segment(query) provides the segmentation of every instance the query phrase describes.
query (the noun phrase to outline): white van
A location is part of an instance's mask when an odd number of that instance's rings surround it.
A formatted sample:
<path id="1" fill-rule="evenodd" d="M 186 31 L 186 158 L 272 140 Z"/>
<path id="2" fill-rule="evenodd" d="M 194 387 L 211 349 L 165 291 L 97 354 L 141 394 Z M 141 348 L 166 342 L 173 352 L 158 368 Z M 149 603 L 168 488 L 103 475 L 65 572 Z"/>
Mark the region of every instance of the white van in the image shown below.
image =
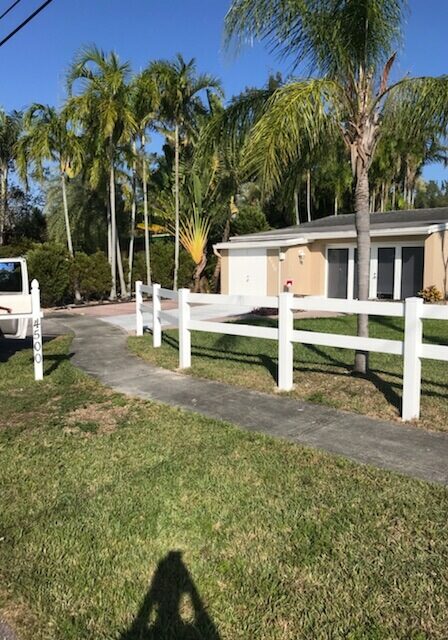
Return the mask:
<path id="1" fill-rule="evenodd" d="M 17 296 L 29 295 L 30 294 L 27 264 L 25 258 L 2 258 L 0 261 L 0 306 L 11 307 L 11 299 L 14 303 L 14 297 Z M 0 310 L 0 334 L 7 334 L 22 339 L 26 337 L 28 321 L 27 319 L 8 319 L 4 311 Z M 2 296 L 8 297 L 8 304 L 2 305 Z M 23 309 L 14 309 L 13 307 L 12 312 L 20 313 Z M 17 301 L 19 304 L 19 297 Z"/>

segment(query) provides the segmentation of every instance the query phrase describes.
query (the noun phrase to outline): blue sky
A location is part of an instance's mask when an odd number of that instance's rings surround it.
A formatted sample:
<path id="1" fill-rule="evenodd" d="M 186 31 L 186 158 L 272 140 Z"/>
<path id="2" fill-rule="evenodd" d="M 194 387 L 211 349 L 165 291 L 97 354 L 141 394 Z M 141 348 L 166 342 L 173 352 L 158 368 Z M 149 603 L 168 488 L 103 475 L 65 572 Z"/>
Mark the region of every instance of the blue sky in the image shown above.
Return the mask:
<path id="1" fill-rule="evenodd" d="M 248 86 L 256 86 L 264 83 L 269 73 L 285 69 L 263 46 L 257 44 L 237 57 L 224 51 L 222 45 L 222 25 L 231 0 L 55 0 L 37 18 L 0 49 L 0 103 L 5 109 L 22 108 L 34 101 L 55 104 L 63 101 L 65 72 L 75 52 L 84 44 L 93 43 L 106 50 L 115 49 L 123 60 L 129 60 L 136 71 L 153 58 L 169 58 L 179 51 L 187 58 L 196 57 L 199 69 L 221 77 L 228 98 Z M 448 20 L 448 2 L 444 0 L 411 0 L 409 17 L 406 25 L 404 45 L 395 73 L 418 75 L 436 75 L 448 73 L 448 43 L 446 35 Z M 0 37 L 4 36 L 39 5 L 43 0 L 22 0 L 16 8 L 0 22 Z M 426 178 L 448 179 L 448 171 L 438 164 L 425 169 Z M 0 0 L 0 14 L 11 4 L 13 0 Z"/>

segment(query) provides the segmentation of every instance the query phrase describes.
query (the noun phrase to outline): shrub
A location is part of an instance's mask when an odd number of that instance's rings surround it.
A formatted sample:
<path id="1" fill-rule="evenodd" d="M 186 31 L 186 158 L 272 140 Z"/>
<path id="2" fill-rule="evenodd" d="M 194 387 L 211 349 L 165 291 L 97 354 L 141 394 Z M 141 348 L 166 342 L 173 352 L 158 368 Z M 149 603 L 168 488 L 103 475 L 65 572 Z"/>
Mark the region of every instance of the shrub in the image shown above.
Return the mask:
<path id="1" fill-rule="evenodd" d="M 443 296 L 439 289 L 434 285 L 432 285 L 427 287 L 420 291 L 419 291 L 418 295 L 423 298 L 424 301 L 428 303 L 434 303 L 439 302 L 443 300 Z"/>
<path id="2" fill-rule="evenodd" d="M 88 255 L 82 252 L 78 252 L 75 256 L 70 266 L 70 271 L 71 287 L 72 291 L 78 289 L 83 299 L 87 300 L 96 299 L 101 300 L 109 295 L 111 287 L 111 273 L 109 264 L 107 258 L 103 252 L 98 251 L 94 254 Z"/>
<path id="3" fill-rule="evenodd" d="M 27 255 L 28 269 L 30 279 L 36 278 L 40 283 L 42 305 L 48 307 L 63 304 L 70 300 L 71 291 L 70 272 L 70 256 L 67 250 L 62 245 L 50 243 L 45 243 L 30 250 Z"/>
<path id="4" fill-rule="evenodd" d="M 268 222 L 264 213 L 258 205 L 252 205 L 246 204 L 240 206 L 237 214 L 231 223 L 231 235 L 242 235 L 264 231 L 266 231 L 270 229 Z"/>
<path id="5" fill-rule="evenodd" d="M 34 245 L 33 241 L 27 240 L 23 240 L 25 241 L 13 244 L 4 245 L 0 247 L 0 258 L 4 258 L 23 257 Z"/>
<path id="6" fill-rule="evenodd" d="M 159 239 L 151 242 L 151 272 L 153 282 L 161 284 L 162 287 L 169 288 L 173 288 L 174 260 L 174 242 L 171 240 L 165 240 Z M 179 288 L 190 286 L 194 269 L 194 263 L 182 247 L 180 253 L 178 282 Z M 145 252 L 142 251 L 137 253 L 134 260 L 133 275 L 133 282 L 140 280 L 146 282 Z"/>

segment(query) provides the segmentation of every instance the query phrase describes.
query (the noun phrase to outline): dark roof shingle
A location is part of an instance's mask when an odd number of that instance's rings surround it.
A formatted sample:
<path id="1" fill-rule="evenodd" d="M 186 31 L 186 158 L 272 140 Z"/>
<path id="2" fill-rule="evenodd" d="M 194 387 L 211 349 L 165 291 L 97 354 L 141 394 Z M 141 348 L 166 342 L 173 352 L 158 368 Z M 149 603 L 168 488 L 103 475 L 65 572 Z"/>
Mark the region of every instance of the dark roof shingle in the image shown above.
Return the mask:
<path id="1" fill-rule="evenodd" d="M 231 241 L 247 240 L 251 239 L 258 240 L 287 236 L 305 236 L 309 233 L 320 233 L 349 230 L 355 229 L 355 214 L 342 214 L 337 216 L 329 216 L 298 225 L 244 236 L 233 237 Z M 372 229 L 384 228 L 402 228 L 448 222 L 448 207 L 440 207 L 441 208 L 407 210 L 403 211 L 394 211 L 383 213 L 370 213 L 370 224 Z"/>

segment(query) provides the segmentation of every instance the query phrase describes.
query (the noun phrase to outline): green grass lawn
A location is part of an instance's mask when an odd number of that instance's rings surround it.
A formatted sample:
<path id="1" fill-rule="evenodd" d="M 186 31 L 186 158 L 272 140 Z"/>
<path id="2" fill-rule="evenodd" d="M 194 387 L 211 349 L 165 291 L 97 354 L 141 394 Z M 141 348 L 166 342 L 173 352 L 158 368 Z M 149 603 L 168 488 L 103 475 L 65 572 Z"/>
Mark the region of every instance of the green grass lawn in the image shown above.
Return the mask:
<path id="1" fill-rule="evenodd" d="M 132 400 L 111 392 L 72 367 L 68 357 L 69 339 L 58 339 L 46 344 L 46 378 L 34 384 L 30 350 L 19 352 L 0 365 L 0 616 L 14 624 L 23 640 L 258 639 L 262 640 L 333 639 L 445 639 L 448 626 L 448 494 L 443 488 L 351 463 L 342 459 L 251 433 L 246 433 L 228 425 L 151 403 Z M 227 345 L 234 369 L 253 370 L 232 342 Z M 226 372 L 226 361 L 218 354 L 210 363 Z M 309 354 L 308 369 L 320 364 L 317 354 Z"/>
<path id="2" fill-rule="evenodd" d="M 394 355 L 371 353 L 370 358 L 370 375 L 365 379 L 350 375 L 355 352 L 349 350 L 294 344 L 294 377 L 295 389 L 291 395 L 306 400 L 386 419 L 399 419 L 402 390 L 402 358 Z M 192 332 L 192 367 L 189 372 L 194 375 L 230 383 L 266 392 L 275 392 L 277 372 L 277 341 L 206 333 Z M 448 363 L 437 361 L 424 360 L 422 370 L 422 404 L 420 425 L 431 429 L 448 430 Z M 129 342 L 131 350 L 154 364 L 171 369 L 178 367 L 178 340 L 177 331 L 171 330 L 163 333 L 163 346 L 159 349 L 152 349 L 152 337 L 148 334 L 141 338 L 130 337 Z M 295 321 L 295 329 L 356 335 L 356 316 L 340 316 L 323 319 L 304 319 Z M 403 340 L 403 323 L 400 319 L 382 317 L 370 320 L 370 337 Z M 436 344 L 448 344 L 448 323 L 440 321 L 424 321 L 424 340 Z M 277 327 L 277 320 L 249 318 L 243 321 Z"/>

